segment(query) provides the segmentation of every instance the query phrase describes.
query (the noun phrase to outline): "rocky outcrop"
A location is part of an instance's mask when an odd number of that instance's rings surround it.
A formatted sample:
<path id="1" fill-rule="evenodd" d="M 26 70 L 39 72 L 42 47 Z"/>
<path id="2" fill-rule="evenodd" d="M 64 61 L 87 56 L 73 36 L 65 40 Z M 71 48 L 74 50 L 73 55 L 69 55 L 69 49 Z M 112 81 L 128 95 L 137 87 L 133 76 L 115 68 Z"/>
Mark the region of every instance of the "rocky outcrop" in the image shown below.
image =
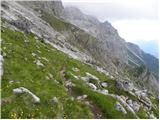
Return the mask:
<path id="1" fill-rule="evenodd" d="M 26 93 L 30 95 L 33 99 L 33 102 L 36 103 L 40 103 L 40 98 L 38 97 L 29 90 L 27 88 L 23 87 L 21 87 L 13 89 L 13 93 L 17 95 L 18 94 Z"/>
<path id="2" fill-rule="evenodd" d="M 99 45 L 101 50 L 100 54 L 103 55 L 104 60 L 105 59 L 111 59 L 109 58 L 118 59 L 114 62 L 113 61 L 111 62 L 110 60 L 110 64 L 115 63 L 115 64 L 122 63 L 127 63 L 127 52 L 125 42 L 118 34 L 117 30 L 108 22 L 107 21 L 103 23 L 100 22 L 94 17 L 83 14 L 79 9 L 72 7 L 66 7 L 65 10 L 65 14 L 64 18 L 68 21 L 78 26 L 82 29 L 84 30 L 92 35 L 98 39 L 96 40 L 100 42 Z M 100 57 L 102 58 L 102 56 Z M 114 64 L 113 65 L 114 67 Z"/>
<path id="3" fill-rule="evenodd" d="M 64 13 L 63 14 L 64 10 L 63 12 L 63 6 L 61 1 L 22 1 L 24 2 L 19 1 L 17 2 L 24 6 L 28 8 L 31 8 L 38 11 L 39 12 L 42 10 L 50 14 L 58 17 L 62 17 Z"/>

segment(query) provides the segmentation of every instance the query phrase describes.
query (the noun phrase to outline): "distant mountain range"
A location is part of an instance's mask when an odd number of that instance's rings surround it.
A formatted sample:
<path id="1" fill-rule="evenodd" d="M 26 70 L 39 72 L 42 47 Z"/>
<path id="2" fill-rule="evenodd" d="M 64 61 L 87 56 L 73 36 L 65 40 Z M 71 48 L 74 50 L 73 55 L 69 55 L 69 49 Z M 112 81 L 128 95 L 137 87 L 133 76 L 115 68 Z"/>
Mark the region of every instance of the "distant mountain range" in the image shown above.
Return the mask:
<path id="1" fill-rule="evenodd" d="M 159 51 L 158 42 L 153 40 L 151 41 L 147 41 L 139 40 L 138 42 L 138 40 L 134 42 L 135 44 L 139 45 L 140 48 L 147 53 L 148 53 L 156 57 L 157 58 L 159 58 Z"/>

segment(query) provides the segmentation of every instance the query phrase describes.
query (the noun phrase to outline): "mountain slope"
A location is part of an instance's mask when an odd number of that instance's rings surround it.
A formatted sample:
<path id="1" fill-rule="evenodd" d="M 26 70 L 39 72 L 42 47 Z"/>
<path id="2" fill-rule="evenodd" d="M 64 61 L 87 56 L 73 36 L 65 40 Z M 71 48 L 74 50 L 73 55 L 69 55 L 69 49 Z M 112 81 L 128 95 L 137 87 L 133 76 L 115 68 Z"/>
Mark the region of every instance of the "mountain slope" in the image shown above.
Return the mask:
<path id="1" fill-rule="evenodd" d="M 140 64 L 145 64 L 153 74 L 156 78 L 158 81 L 159 77 L 158 79 L 159 70 L 158 65 L 159 67 L 159 60 L 153 56 L 149 54 L 146 53 L 142 50 L 136 45 L 132 43 L 127 43 L 128 49 L 134 52 L 135 54 L 136 56 L 137 54 L 137 58 L 140 62 Z"/>
<path id="2" fill-rule="evenodd" d="M 37 9 L 33 9 L 27 5 L 29 7 L 23 7 L 26 6 L 18 3 L 20 2 L 8 1 L 2 2 L 2 19 L 1 23 L 2 43 L 2 47 L 1 62 L 3 62 L 2 90 L 2 103 L 1 101 L 2 118 L 153 118 L 158 117 L 158 99 L 148 91 L 138 89 L 133 83 L 118 75 L 111 76 L 112 71 L 108 68 L 108 72 L 99 66 L 103 65 L 100 60 L 104 60 L 103 56 L 96 56 L 92 53 L 98 54 L 103 53 L 98 45 L 102 43 L 94 37 L 78 27 L 67 22 L 60 18 L 45 11 Z M 97 66 L 95 62 L 96 57 L 101 65 Z M 64 8 L 54 6 L 58 11 Z M 114 56 L 107 64 L 112 64 Z M 69 40 L 68 35 L 71 35 L 73 38 Z M 78 43 L 82 43 L 79 46 Z"/>
<path id="3" fill-rule="evenodd" d="M 140 50 L 140 48 L 134 44 L 130 43 L 130 44 L 125 42 L 118 34 L 117 30 L 108 22 L 107 21 L 103 23 L 99 22 L 97 19 L 87 15 L 83 14 L 79 9 L 72 7 L 66 7 L 64 10 L 65 15 L 64 18 L 71 23 L 72 23 L 78 26 L 82 29 L 89 33 L 97 38 L 97 41 L 102 41 L 100 44 L 103 52 L 105 48 L 106 50 L 106 51 L 111 59 L 111 63 L 110 61 L 109 64 L 112 63 L 115 65 L 115 69 L 111 72 L 115 74 L 118 73 L 118 74 L 124 76 L 121 78 L 124 78 L 125 74 L 123 74 L 123 70 L 124 72 L 129 66 L 129 70 L 131 68 L 136 69 L 135 65 L 136 66 L 140 66 L 143 65 L 147 66 L 144 68 L 149 68 L 148 72 L 152 74 L 146 74 L 144 73 L 139 74 L 139 77 L 131 75 L 132 74 L 127 75 L 133 82 L 138 81 L 139 81 L 143 84 L 144 88 L 144 89 L 148 89 L 152 91 L 154 94 L 158 95 L 158 69 L 158 60 L 150 56 L 147 56 L 147 54 Z M 146 81 L 146 78 L 148 82 L 146 83 L 141 82 L 142 81 Z M 105 68 L 109 69 L 111 71 L 108 66 Z M 152 60 L 152 63 L 148 64 L 150 60 L 150 63 Z M 145 77 L 141 76 L 144 76 L 143 74 L 145 74 Z M 150 87 L 148 87 L 149 85 L 150 83 Z"/>

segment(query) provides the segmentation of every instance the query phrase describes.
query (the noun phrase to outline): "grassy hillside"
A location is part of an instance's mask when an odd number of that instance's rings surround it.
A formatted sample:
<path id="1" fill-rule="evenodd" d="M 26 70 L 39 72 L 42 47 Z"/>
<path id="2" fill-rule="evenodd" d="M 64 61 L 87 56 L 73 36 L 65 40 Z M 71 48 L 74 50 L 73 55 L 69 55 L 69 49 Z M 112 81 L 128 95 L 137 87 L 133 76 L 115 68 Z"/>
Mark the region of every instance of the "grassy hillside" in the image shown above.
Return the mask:
<path id="1" fill-rule="evenodd" d="M 94 91 L 87 86 L 82 80 L 78 80 L 73 77 L 71 73 L 78 76 L 84 76 L 86 71 L 98 77 L 102 81 L 106 81 L 110 86 L 108 87 L 109 93 L 113 93 L 120 94 L 131 97 L 128 93 L 116 89 L 114 81 L 110 79 L 104 74 L 100 73 L 90 66 L 80 62 L 71 58 L 67 55 L 55 49 L 51 45 L 44 43 L 42 39 L 38 38 L 38 41 L 35 35 L 31 34 L 26 34 L 16 31 L 14 31 L 8 28 L 2 27 L 2 53 L 4 56 L 4 64 L 3 62 L 4 73 L 2 77 L 2 84 L 1 91 L 2 95 L 1 112 L 1 118 L 65 118 L 95 118 L 95 111 L 100 114 L 101 114 L 101 118 L 135 118 L 129 111 L 126 115 L 114 109 L 114 105 L 117 99 L 107 96 L 106 96 Z M 32 98 L 26 93 L 19 95 L 12 94 L 13 89 L 22 86 L 28 89 L 40 98 L 40 103 L 36 104 L 32 102 Z M 65 80 L 71 80 L 74 85 L 71 90 L 67 91 L 64 84 Z M 85 94 L 88 96 L 86 100 L 82 101 L 77 100 L 76 97 Z M 44 66 L 38 66 L 33 62 L 38 59 Z M 80 72 L 74 72 L 71 68 L 78 68 Z M 57 97 L 58 101 L 57 103 L 53 102 L 53 97 Z M 86 105 L 85 101 L 89 101 L 92 106 Z M 140 113 L 142 119 L 147 117 Z M 65 75 L 62 75 L 62 71 L 64 71 Z M 144 113 L 143 109 L 141 112 Z M 35 53 L 35 55 L 32 54 Z"/>

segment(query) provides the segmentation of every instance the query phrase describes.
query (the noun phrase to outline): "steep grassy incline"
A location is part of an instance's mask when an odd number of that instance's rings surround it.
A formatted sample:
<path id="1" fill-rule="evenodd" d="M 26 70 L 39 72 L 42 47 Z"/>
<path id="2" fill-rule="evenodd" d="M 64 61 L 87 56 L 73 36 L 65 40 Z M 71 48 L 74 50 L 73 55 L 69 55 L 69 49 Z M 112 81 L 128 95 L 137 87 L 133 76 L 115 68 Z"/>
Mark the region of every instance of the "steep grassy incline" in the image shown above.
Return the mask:
<path id="1" fill-rule="evenodd" d="M 124 113 L 117 111 L 114 107 L 117 100 L 109 96 L 103 95 L 99 93 L 94 91 L 86 85 L 83 80 L 78 80 L 71 75 L 84 76 L 86 72 L 90 73 L 98 77 L 102 81 L 106 81 L 109 85 L 108 89 L 109 93 L 114 93 L 132 97 L 127 93 L 123 91 L 118 91 L 115 87 L 115 81 L 110 79 L 104 74 L 100 73 L 90 66 L 80 62 L 71 58 L 67 55 L 55 49 L 50 45 L 46 43 L 41 39 L 32 34 L 27 34 L 12 30 L 8 28 L 3 25 L 2 29 L 2 53 L 4 57 L 3 67 L 4 71 L 2 78 L 2 84 L 1 91 L 2 95 L 1 112 L 2 118 L 66 118 L 97 118 L 96 112 L 100 114 L 100 118 L 135 118 L 132 113 L 122 114 Z M 40 103 L 34 104 L 32 99 L 29 95 L 25 93 L 20 95 L 13 94 L 13 89 L 17 88 L 22 86 L 28 89 L 40 98 Z M 65 80 L 70 80 L 74 85 L 69 91 L 65 86 Z M 83 95 L 87 95 L 87 97 L 84 101 L 76 100 L 77 96 Z M 141 118 L 146 118 L 144 111 L 139 112 Z M 42 65 L 36 65 L 34 61 L 39 61 Z M 72 68 L 77 68 L 80 70 L 77 72 L 73 71 Z M 56 97 L 58 101 L 53 100 L 54 97 Z M 89 105 L 85 103 L 89 101 Z M 100 90 L 102 88 L 99 86 Z"/>

